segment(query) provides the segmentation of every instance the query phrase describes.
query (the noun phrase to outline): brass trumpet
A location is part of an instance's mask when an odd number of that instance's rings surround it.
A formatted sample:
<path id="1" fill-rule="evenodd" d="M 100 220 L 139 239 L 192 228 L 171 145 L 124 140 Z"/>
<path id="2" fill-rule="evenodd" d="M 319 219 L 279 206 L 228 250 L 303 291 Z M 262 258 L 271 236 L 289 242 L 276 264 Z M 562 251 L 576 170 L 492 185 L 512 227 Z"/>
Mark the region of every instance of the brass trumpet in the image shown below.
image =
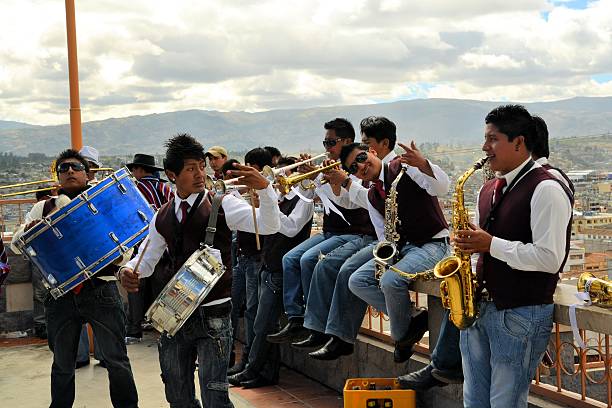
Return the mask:
<path id="1" fill-rule="evenodd" d="M 278 176 L 284 176 L 287 170 L 291 170 L 309 162 L 316 160 L 320 158 L 327 157 L 327 153 L 323 153 L 308 159 L 299 162 L 279 168 L 272 168 L 269 166 L 264 166 L 262 171 L 262 175 L 272 182 Z"/>
<path id="2" fill-rule="evenodd" d="M 58 179 L 55 159 L 51 164 L 50 169 L 52 179 L 50 179 L 19 183 L 4 186 L 0 186 L 0 190 L 4 189 L 8 189 L 39 184 L 47 184 L 51 183 L 58 184 Z M 19 195 L 35 193 L 41 191 L 48 191 L 52 190 L 56 188 L 56 186 L 50 187 L 47 187 L 29 190 L 4 194 L 0 194 L 0 198 L 12 197 Z"/>
<path id="3" fill-rule="evenodd" d="M 313 176 L 339 166 L 342 164 L 338 161 L 309 172 L 301 174 L 297 174 L 288 176 L 278 176 L 276 177 L 278 184 L 278 189 L 282 194 L 287 194 L 292 187 L 297 184 L 300 184 L 302 188 L 306 190 L 314 187 L 312 184 L 308 186 L 304 185 L 303 182 L 309 179 Z"/>

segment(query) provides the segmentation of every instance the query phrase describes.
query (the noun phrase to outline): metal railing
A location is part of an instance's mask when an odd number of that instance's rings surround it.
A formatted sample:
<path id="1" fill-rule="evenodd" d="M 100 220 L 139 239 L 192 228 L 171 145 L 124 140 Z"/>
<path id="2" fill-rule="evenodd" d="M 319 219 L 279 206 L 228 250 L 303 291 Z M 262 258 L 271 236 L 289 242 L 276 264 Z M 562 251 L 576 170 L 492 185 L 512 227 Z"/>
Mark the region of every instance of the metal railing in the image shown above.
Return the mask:
<path id="1" fill-rule="evenodd" d="M 36 201 L 34 198 L 20 199 L 0 199 L 0 236 L 4 242 L 10 241 L 12 234 L 24 221 L 25 215 Z"/>
<path id="2" fill-rule="evenodd" d="M 575 343 L 569 326 L 568 307 L 575 292 L 575 285 L 564 284 L 559 286 L 555 295 L 555 322 L 548 349 L 537 371 L 530 389 L 531 393 L 552 401 L 574 407 L 587 408 L 612 408 L 612 359 L 610 339 L 612 332 L 612 311 L 595 306 L 578 308 L 578 324 L 581 336 L 587 348 L 583 350 Z M 388 317 L 369 306 L 359 333 L 376 338 L 388 344 L 393 344 L 389 329 L 390 325 Z M 411 299 L 416 303 L 427 304 L 422 300 L 426 296 L 440 296 L 434 281 L 428 284 L 416 284 L 417 289 L 422 293 L 410 292 Z M 429 340 L 427 335 L 415 347 L 415 351 L 424 355 L 430 355 Z"/>

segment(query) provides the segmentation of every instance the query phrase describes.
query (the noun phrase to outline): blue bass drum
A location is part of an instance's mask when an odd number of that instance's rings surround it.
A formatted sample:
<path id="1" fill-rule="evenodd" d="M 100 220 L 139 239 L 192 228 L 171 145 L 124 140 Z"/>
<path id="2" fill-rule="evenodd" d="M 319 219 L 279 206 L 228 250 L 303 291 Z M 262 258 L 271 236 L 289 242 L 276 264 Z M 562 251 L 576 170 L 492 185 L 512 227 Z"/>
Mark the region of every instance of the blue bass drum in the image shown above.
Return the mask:
<path id="1" fill-rule="evenodd" d="M 91 277 L 135 246 L 147 236 L 150 221 L 154 215 L 154 211 L 136 186 L 136 181 L 127 168 L 122 168 L 73 199 L 70 203 L 48 216 L 22 235 L 17 244 L 21 251 L 40 269 L 47 287 L 54 298 L 58 298 L 85 280 Z"/>

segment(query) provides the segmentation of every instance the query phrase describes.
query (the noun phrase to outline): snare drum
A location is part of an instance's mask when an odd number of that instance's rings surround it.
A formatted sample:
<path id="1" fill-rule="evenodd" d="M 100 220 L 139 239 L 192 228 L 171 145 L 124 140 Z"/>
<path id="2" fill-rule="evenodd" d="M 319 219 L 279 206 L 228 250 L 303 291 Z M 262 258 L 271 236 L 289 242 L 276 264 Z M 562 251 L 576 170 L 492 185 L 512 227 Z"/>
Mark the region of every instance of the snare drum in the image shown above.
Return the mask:
<path id="1" fill-rule="evenodd" d="M 136 186 L 136 181 L 127 168 L 123 168 L 107 177 L 96 185 L 83 192 L 64 207 L 46 217 L 39 223 L 23 234 L 16 244 L 19 248 L 41 271 L 45 284 L 54 298 L 58 298 L 85 280 L 91 277 L 135 246 L 147 235 L 149 223 L 154 215 L 154 211 Z"/>
<path id="2" fill-rule="evenodd" d="M 164 288 L 160 294 L 147 311 L 145 317 L 155 329 L 170 336 L 174 336 L 210 292 L 214 286 L 225 272 L 225 266 L 209 251 L 211 247 L 205 246 L 193 253 Z"/>

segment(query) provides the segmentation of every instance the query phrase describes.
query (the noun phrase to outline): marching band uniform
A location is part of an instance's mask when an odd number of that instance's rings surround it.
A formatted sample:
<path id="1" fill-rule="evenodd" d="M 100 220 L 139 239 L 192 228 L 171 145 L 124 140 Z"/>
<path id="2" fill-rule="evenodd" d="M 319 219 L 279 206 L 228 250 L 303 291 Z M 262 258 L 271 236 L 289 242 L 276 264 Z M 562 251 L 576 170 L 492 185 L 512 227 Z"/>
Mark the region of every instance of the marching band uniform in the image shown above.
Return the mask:
<path id="1" fill-rule="evenodd" d="M 482 299 L 479 303 L 479 316 L 474 325 L 461 332 L 460 339 L 464 376 L 464 403 L 466 407 L 499 406 L 526 406 L 529 386 L 548 343 L 553 325 L 553 295 L 558 279 L 569 250 L 572 196 L 570 191 L 550 173 L 529 158 L 516 168 L 499 178 L 486 182 L 479 193 L 475 222 L 492 236 L 490 251 L 479 256 L 476 270 Z M 506 186 L 499 190 L 503 196 L 493 199 L 496 184 Z"/>
<path id="2" fill-rule="evenodd" d="M 259 301 L 253 329 L 254 335 L 245 370 L 229 378 L 230 383 L 250 388 L 264 385 L 277 383 L 280 364 L 280 356 L 279 347 L 266 341 L 266 336 L 272 332 L 278 325 L 278 319 L 282 311 L 283 279 L 282 258 L 284 253 L 307 239 L 310 234 L 314 207 L 310 199 L 292 191 L 281 199 L 279 206 L 281 211 L 279 232 L 265 237 L 262 250 L 263 254 L 263 264 L 260 272 Z"/>
<path id="3" fill-rule="evenodd" d="M 115 282 L 99 279 L 103 276 L 112 276 L 118 268 L 117 261 L 98 272 L 92 279 L 85 281 L 74 289 L 57 299 L 48 296 L 45 302 L 45 306 L 49 346 L 54 355 L 51 376 L 51 407 L 71 407 L 75 397 L 75 365 L 80 334 L 84 323 L 89 323 L 94 333 L 97 347 L 106 364 L 110 386 L 110 396 L 114 407 L 138 407 L 138 397 L 124 340 L 125 336 L 125 315 L 122 301 Z M 58 196 L 36 203 L 26 215 L 24 224 L 13 236 L 13 244 L 24 232 L 25 226 L 48 215 L 52 210 L 68 203 L 79 194 L 90 187 L 86 186 L 82 190 L 69 193 L 61 189 Z"/>
<path id="4" fill-rule="evenodd" d="M 222 200 L 216 225 L 213 250 L 226 267 L 226 271 L 209 294 L 204 302 L 172 338 L 161 336 L 158 348 L 163 381 L 167 400 L 174 407 L 199 406 L 196 399 L 193 375 L 197 356 L 199 367 L 199 379 L 204 407 L 232 407 L 228 394 L 227 371 L 232 343 L 232 333 L 230 320 L 231 306 L 230 298 L 231 282 L 231 230 L 241 229 L 247 231 L 255 231 L 251 205 L 232 195 L 225 195 Z M 154 217 L 150 225 L 147 251 L 143 254 L 139 269 L 140 277 L 150 276 L 166 248 L 171 258 L 171 266 L 165 271 L 164 280 L 169 281 L 192 253 L 204 242 L 211 208 L 210 192 L 206 190 L 197 209 L 192 209 L 199 195 L 193 194 L 183 201 L 176 193 L 172 200 L 165 204 Z M 258 191 L 261 205 L 257 212 L 258 230 L 263 234 L 277 233 L 279 226 L 279 212 L 275 192 L 269 184 L 266 189 Z M 132 270 L 138 259 L 132 259 L 126 266 Z"/>
<path id="5" fill-rule="evenodd" d="M 396 227 L 401 239 L 396 243 L 399 253 L 398 260 L 393 266 L 407 273 L 421 272 L 433 268 L 438 261 L 448 254 L 448 227 L 441 210 L 437 197 L 446 193 L 450 184 L 449 178 L 439 166 L 429 163 L 435 177 L 428 176 L 415 167 L 407 166 L 406 172 L 397 186 L 398 199 L 397 203 L 399 223 Z M 414 330 L 410 330 L 412 303 L 407 295 L 411 281 L 391 271 L 384 273 L 380 279 L 380 286 L 374 277 L 375 266 L 374 259 L 370 259 L 349 277 L 349 288 L 353 293 L 370 305 L 389 316 L 391 324 L 391 336 L 396 342 L 396 354 L 401 343 L 415 343 Z M 385 199 L 390 187 L 402 168 L 402 164 L 398 158 L 387 165 L 383 165 L 377 180 L 366 194 L 358 189 L 354 189 L 354 199 L 367 207 L 379 241 L 384 239 L 384 229 Z M 427 327 L 426 315 L 421 314 L 418 333 L 421 337 Z M 395 361 L 404 361 L 405 357 L 396 355 Z"/>

